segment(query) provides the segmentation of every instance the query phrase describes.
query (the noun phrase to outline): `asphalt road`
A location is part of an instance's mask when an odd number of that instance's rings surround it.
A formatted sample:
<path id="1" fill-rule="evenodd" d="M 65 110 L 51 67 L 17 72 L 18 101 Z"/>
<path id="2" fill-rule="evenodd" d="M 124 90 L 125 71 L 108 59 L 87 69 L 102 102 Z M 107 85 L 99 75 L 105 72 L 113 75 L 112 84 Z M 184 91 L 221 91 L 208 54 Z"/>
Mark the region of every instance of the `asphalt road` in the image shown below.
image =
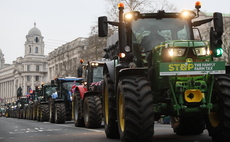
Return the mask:
<path id="1" fill-rule="evenodd" d="M 73 121 L 68 121 L 64 124 L 54 124 L 47 122 L 39 122 L 32 120 L 27 120 L 14 118 L 10 118 L 0 117 L 0 142 L 120 142 L 120 139 L 110 139 L 106 138 L 103 127 L 96 129 L 91 129 L 75 127 Z M 178 136 L 174 134 L 169 124 L 155 124 L 155 133 L 153 137 L 155 142 L 208 142 L 212 142 L 211 138 L 208 135 L 206 129 L 203 134 L 194 136 Z"/>

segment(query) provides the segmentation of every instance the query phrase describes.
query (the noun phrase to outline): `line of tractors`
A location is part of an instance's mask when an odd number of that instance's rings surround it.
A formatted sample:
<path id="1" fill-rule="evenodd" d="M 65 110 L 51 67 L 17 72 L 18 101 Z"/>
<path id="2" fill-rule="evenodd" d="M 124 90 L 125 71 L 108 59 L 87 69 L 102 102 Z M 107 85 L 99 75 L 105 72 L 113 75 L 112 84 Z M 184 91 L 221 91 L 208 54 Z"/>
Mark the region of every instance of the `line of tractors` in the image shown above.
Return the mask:
<path id="1" fill-rule="evenodd" d="M 105 133 L 108 138 L 119 138 L 125 142 L 153 142 L 154 122 L 159 120 L 162 115 L 170 116 L 170 122 L 174 132 L 178 135 L 195 135 L 203 133 L 204 128 L 208 130 L 209 134 L 214 141 L 222 142 L 230 140 L 230 82 L 229 67 L 225 65 L 225 62 L 217 60 L 223 53 L 221 37 L 223 33 L 223 21 L 222 14 L 217 12 L 213 13 L 213 17 L 206 19 L 198 19 L 201 6 L 200 1 L 195 4 L 196 11 L 185 10 L 180 13 L 169 13 L 162 10 L 155 13 L 141 13 L 138 11 L 134 11 L 124 14 L 124 4 L 118 4 L 119 13 L 118 22 L 108 21 L 106 16 L 98 17 L 98 29 L 99 37 L 108 37 L 108 24 L 117 27 L 118 33 L 108 38 L 104 57 L 109 61 L 103 62 L 89 62 L 86 72 L 86 85 L 81 85 L 83 78 L 58 78 L 36 90 L 32 96 L 32 103 L 28 103 L 28 99 L 22 98 L 14 105 L 18 106 L 15 111 L 7 112 L 7 116 L 32 119 L 39 121 L 49 121 L 52 123 L 63 123 L 67 120 L 74 120 L 75 127 L 84 126 L 88 128 L 96 128 L 101 126 L 102 117 L 104 121 Z M 210 41 L 203 41 L 198 27 L 209 22 L 213 26 L 210 29 Z M 72 94 L 69 92 L 74 81 L 79 84 L 74 90 Z"/>
<path id="2" fill-rule="evenodd" d="M 101 84 L 103 77 L 103 68 L 105 61 L 94 61 L 89 63 L 86 65 L 81 65 L 79 68 L 79 76 L 82 76 L 81 72 L 85 74 L 85 78 L 79 77 L 74 77 L 56 78 L 48 84 L 43 84 L 39 87 L 34 90 L 28 95 L 24 97 L 19 97 L 16 102 L 6 104 L 7 108 L 5 117 L 11 117 L 21 119 L 37 120 L 42 122 L 46 121 L 47 122 L 60 124 L 69 121 L 73 120 L 76 127 L 84 126 L 88 128 L 96 128 L 101 127 L 102 119 L 101 89 Z M 83 63 L 82 59 L 80 63 Z"/>

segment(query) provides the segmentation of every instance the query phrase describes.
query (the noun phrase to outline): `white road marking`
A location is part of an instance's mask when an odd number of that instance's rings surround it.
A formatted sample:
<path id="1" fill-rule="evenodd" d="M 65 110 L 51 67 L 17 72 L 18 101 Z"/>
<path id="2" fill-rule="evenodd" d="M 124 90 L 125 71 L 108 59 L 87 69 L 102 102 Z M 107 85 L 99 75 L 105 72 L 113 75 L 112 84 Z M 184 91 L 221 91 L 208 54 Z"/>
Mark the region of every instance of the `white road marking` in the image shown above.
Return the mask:
<path id="1" fill-rule="evenodd" d="M 91 131 L 96 132 L 104 132 L 104 130 L 99 130 L 86 128 L 75 127 L 63 124 L 57 124 L 55 125 L 60 125 L 61 126 L 74 128 L 78 129 Z"/>

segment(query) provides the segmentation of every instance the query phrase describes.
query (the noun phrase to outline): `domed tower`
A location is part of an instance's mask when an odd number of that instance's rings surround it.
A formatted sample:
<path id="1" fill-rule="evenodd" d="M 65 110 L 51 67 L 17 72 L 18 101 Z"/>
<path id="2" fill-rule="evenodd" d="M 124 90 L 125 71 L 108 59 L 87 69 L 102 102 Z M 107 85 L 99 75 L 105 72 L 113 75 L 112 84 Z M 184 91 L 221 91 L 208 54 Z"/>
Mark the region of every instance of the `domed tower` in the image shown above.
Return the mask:
<path id="1" fill-rule="evenodd" d="M 25 50 L 25 57 L 28 56 L 39 56 L 44 55 L 44 43 L 43 38 L 41 34 L 41 31 L 36 27 L 36 23 L 34 23 L 34 27 L 33 28 L 29 30 L 28 35 L 26 35 Z"/>

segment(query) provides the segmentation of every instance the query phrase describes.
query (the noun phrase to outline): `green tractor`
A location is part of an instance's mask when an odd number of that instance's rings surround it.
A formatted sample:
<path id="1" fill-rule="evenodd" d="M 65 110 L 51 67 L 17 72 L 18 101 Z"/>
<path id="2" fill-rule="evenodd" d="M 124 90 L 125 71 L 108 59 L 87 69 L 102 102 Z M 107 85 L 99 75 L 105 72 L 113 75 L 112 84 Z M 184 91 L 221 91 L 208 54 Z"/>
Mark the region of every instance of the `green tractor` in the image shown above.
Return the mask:
<path id="1" fill-rule="evenodd" d="M 38 96 L 38 100 L 37 100 L 35 105 L 36 109 L 36 117 L 37 121 L 41 121 L 41 122 L 45 121 L 49 121 L 50 117 L 50 109 L 49 105 L 52 99 L 52 94 L 56 92 L 56 90 L 57 86 L 52 83 L 48 84 L 42 84 L 37 94 Z"/>
<path id="2" fill-rule="evenodd" d="M 11 102 L 9 102 L 5 104 L 6 108 L 5 115 L 6 118 L 12 117 L 11 114 L 13 109 L 12 106 L 13 108 L 13 103 Z"/>
<path id="3" fill-rule="evenodd" d="M 49 101 L 50 115 L 49 121 L 52 123 L 54 123 L 61 124 L 66 122 L 64 121 L 71 121 L 72 119 L 72 95 L 71 91 L 73 86 L 77 86 L 82 84 L 83 82 L 83 78 L 69 77 L 65 77 L 63 78 L 55 78 L 55 79 L 51 81 L 51 84 L 56 86 L 56 92 L 52 94 L 52 97 L 50 103 Z"/>
<path id="4" fill-rule="evenodd" d="M 34 117 L 35 112 L 33 113 L 34 108 L 35 110 L 35 105 L 37 100 L 37 96 L 35 94 L 38 89 L 37 87 L 35 90 L 31 90 L 30 93 L 29 97 L 28 95 L 29 101 L 29 103 L 25 112 L 26 116 L 25 118 L 31 120 L 35 120 L 35 115 Z"/>
<path id="5" fill-rule="evenodd" d="M 222 43 L 221 39 L 223 31 L 223 21 L 221 13 L 214 13 L 212 18 L 202 20 L 198 19 L 200 4 L 196 5 L 197 12 L 187 10 L 180 13 L 168 13 L 162 10 L 155 13 L 142 13 L 135 11 L 124 14 L 124 6 L 121 2 L 119 5 L 119 22 L 108 21 L 106 16 L 98 17 L 99 37 L 106 37 L 108 33 L 108 24 L 118 27 L 118 34 L 113 36 L 107 40 L 106 57 L 112 61 L 106 63 L 104 69 L 104 76 L 102 88 L 103 99 L 102 99 L 105 130 L 107 138 L 115 138 L 119 137 L 123 141 L 152 141 L 154 132 L 154 121 L 158 121 L 162 115 L 170 117 L 173 130 L 176 134 L 181 135 L 201 134 L 206 127 L 213 140 L 219 141 L 230 140 L 230 77 L 225 70 L 225 62 L 215 61 L 215 57 L 221 57 L 223 51 L 221 47 Z M 213 22 L 215 26 L 210 28 L 210 41 L 204 41 L 199 34 L 195 34 L 194 30 L 199 31 L 198 26 Z"/>
<path id="6" fill-rule="evenodd" d="M 16 110 L 16 117 L 19 119 L 23 119 L 24 117 L 23 113 L 24 111 L 24 107 L 25 109 L 28 105 L 29 101 L 27 97 L 23 97 L 23 95 L 21 98 L 20 96 L 16 102 L 17 108 L 16 106 L 15 112 Z"/>

